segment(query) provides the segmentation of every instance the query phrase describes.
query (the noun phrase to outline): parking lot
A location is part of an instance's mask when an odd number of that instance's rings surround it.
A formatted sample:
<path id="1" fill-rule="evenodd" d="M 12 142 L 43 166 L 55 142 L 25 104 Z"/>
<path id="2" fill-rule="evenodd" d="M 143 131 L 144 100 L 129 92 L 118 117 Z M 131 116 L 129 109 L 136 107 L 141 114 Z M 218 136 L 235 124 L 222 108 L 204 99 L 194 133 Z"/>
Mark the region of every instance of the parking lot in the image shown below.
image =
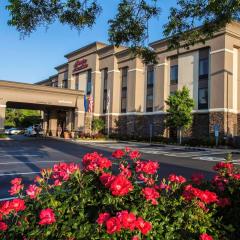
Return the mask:
<path id="1" fill-rule="evenodd" d="M 133 143 L 90 143 L 67 141 L 52 139 L 44 139 L 32 138 L 21 136 L 14 136 L 11 141 L 0 141 L 0 199 L 7 198 L 9 197 L 8 190 L 10 185 L 9 183 L 12 178 L 18 177 L 22 177 L 27 185 L 39 173 L 41 168 L 51 167 L 55 164 L 61 162 L 72 162 L 81 163 L 81 157 L 86 153 L 96 151 L 103 153 L 105 156 L 110 157 L 112 152 L 116 149 L 128 146 L 134 149 L 138 149 L 142 154 L 144 159 L 149 159 L 158 161 L 160 164 L 160 177 L 166 176 L 170 173 L 176 172 L 175 173 L 190 177 L 192 173 L 201 171 L 208 177 L 213 176 L 212 166 L 216 164 L 216 162 L 221 161 L 225 158 L 227 153 L 232 151 L 226 150 L 210 150 L 186 148 L 172 146 L 158 145 L 156 146 L 147 144 Z M 239 155 L 233 153 L 234 163 L 238 165 L 240 164 Z"/>

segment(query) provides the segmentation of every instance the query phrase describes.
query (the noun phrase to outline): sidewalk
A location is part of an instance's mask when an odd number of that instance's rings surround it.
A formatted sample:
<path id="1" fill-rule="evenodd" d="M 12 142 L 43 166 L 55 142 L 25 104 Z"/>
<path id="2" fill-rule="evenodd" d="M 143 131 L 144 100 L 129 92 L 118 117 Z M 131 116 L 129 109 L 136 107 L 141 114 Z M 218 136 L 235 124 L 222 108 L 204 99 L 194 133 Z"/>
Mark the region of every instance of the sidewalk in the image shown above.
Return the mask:
<path id="1" fill-rule="evenodd" d="M 106 140 L 90 140 L 70 139 L 66 139 L 54 137 L 50 137 L 52 138 L 64 141 L 69 141 L 77 143 L 87 143 L 92 144 L 90 143 L 109 144 L 129 144 L 133 145 L 136 144 L 142 146 L 162 147 L 178 149 L 182 149 L 187 151 L 191 150 L 192 151 L 213 151 L 226 152 L 226 151 L 233 154 L 240 154 L 240 150 L 238 149 L 234 149 L 223 146 L 221 148 L 221 146 L 217 148 L 216 147 L 212 148 L 204 147 L 195 147 L 185 146 L 173 144 L 152 143 L 144 142 L 130 141 L 116 140 L 112 139 Z"/>

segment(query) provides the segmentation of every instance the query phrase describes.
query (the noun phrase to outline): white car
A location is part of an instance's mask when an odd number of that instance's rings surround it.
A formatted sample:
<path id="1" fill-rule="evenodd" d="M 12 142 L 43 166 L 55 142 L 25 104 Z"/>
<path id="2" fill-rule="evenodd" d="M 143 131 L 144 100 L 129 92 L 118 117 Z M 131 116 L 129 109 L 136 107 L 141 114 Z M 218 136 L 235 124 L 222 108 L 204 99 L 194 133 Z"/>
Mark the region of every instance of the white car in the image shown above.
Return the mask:
<path id="1" fill-rule="evenodd" d="M 5 129 L 4 133 L 7 134 L 9 134 L 9 131 L 12 129 L 10 128 L 6 129 Z"/>
<path id="2" fill-rule="evenodd" d="M 16 128 L 12 128 L 8 130 L 8 134 L 13 135 L 17 135 L 21 133 L 23 131 L 20 129 Z"/>

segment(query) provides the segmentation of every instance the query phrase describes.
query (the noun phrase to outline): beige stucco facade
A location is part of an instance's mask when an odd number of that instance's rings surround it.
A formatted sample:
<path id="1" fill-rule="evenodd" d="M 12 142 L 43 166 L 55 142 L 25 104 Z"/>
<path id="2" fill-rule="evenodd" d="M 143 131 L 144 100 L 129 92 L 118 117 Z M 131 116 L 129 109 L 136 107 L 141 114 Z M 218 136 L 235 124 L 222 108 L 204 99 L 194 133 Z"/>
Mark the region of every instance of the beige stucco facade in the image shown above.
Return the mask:
<path id="1" fill-rule="evenodd" d="M 96 42 L 65 55 L 67 61 L 62 65 L 56 67 L 57 73 L 47 81 L 38 84 L 44 84 L 57 81 L 55 86 L 63 87 L 63 80 L 67 81 L 67 88 L 74 90 L 78 84 L 85 95 L 92 95 L 94 99 L 94 106 L 93 115 L 96 117 L 104 117 L 111 115 L 111 129 L 116 126 L 116 121 L 123 117 L 128 122 L 136 127 L 141 116 L 142 118 L 152 116 L 153 124 L 160 125 L 164 123 L 160 121 L 166 113 L 166 106 L 165 102 L 171 92 L 178 89 L 182 89 L 183 86 L 187 86 L 195 103 L 194 114 L 200 114 L 202 118 L 207 118 L 208 126 L 208 133 L 212 134 L 214 125 L 221 125 L 222 134 L 240 135 L 240 129 L 239 117 L 240 109 L 240 70 L 239 66 L 240 52 L 240 23 L 234 22 L 220 32 L 216 33 L 212 39 L 207 40 L 204 44 L 200 43 L 193 46 L 188 49 L 184 48 L 176 50 L 168 50 L 168 40 L 160 40 L 150 44 L 157 54 L 157 59 L 158 63 L 153 66 L 154 70 L 153 76 L 153 87 L 148 82 L 148 66 L 143 64 L 142 60 L 134 56 L 127 48 L 123 47 L 116 48 L 100 42 Z M 104 91 L 110 90 L 110 101 L 109 112 L 104 112 Z M 171 70 L 173 65 L 177 65 L 177 83 L 172 82 Z M 90 71 L 91 77 L 92 92 L 87 92 L 87 71 Z M 122 74 L 124 68 L 127 68 L 127 86 L 123 87 L 122 83 L 123 79 Z M 107 85 L 104 90 L 104 69 L 107 69 Z M 126 108 L 122 109 L 123 99 L 123 94 L 126 94 Z M 151 121 L 151 117 L 147 120 L 141 120 L 142 124 L 148 125 Z M 152 108 L 149 108 L 149 104 L 152 104 Z M 81 80 L 77 85 L 75 82 Z M 206 74 L 206 65 L 208 69 Z"/>

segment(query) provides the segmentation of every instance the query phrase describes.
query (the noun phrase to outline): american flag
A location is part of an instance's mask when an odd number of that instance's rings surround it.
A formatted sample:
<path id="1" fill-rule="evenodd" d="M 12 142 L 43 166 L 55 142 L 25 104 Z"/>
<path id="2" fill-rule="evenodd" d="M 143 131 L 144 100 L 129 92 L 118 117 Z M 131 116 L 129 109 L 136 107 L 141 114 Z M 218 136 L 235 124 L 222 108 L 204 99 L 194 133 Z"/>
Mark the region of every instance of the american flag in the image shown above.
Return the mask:
<path id="1" fill-rule="evenodd" d="M 92 95 L 88 97 L 88 112 L 92 113 L 93 111 L 94 100 L 92 96 Z"/>

